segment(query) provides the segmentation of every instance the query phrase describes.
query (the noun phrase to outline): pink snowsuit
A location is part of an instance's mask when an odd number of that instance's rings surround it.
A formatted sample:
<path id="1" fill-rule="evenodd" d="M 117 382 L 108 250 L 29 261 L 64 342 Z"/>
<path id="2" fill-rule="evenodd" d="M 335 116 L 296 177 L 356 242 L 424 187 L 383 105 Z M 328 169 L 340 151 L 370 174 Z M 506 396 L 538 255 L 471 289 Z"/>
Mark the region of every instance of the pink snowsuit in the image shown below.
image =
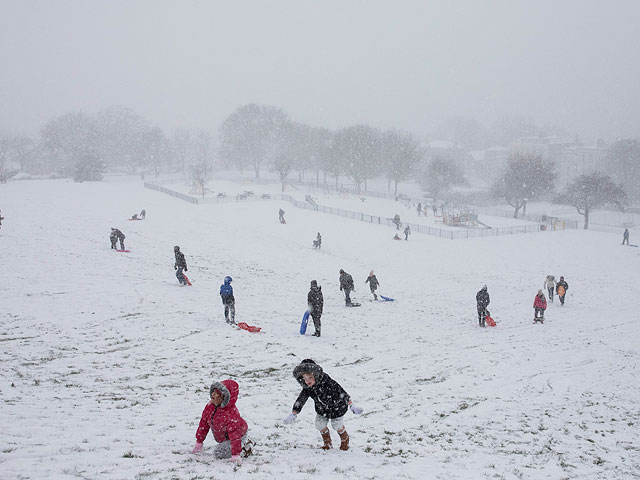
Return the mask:
<path id="1" fill-rule="evenodd" d="M 241 417 L 235 404 L 238 398 L 239 388 L 237 382 L 230 380 L 225 380 L 220 383 L 227 389 L 229 396 L 229 400 L 217 407 L 209 401 L 205 407 L 196 434 L 196 439 L 199 444 L 203 442 L 211 428 L 215 440 L 219 443 L 229 440 L 231 445 L 231 455 L 239 455 L 242 451 L 242 437 L 247 433 L 248 427 L 246 421 Z M 223 391 L 223 397 L 227 398 Z"/>

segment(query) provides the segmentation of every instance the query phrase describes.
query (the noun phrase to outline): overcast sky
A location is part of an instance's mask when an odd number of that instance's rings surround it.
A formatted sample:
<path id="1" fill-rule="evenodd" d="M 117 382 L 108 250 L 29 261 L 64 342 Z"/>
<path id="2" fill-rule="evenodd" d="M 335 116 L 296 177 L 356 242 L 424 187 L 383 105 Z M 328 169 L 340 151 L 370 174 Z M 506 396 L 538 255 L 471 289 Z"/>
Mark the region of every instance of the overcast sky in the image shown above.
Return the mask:
<path id="1" fill-rule="evenodd" d="M 289 0 L 253 1 L 71 0 L 0 0 L 0 130 L 34 134 L 48 119 L 76 109 L 92 113 L 111 105 L 125 105 L 167 130 L 179 125 L 216 131 L 219 125 L 236 107 L 251 102 L 282 107 L 294 120 L 334 128 L 365 122 L 375 126 L 407 129 L 423 136 L 451 116 L 470 116 L 485 124 L 510 115 L 530 117 L 539 123 L 559 125 L 588 139 L 640 136 L 640 1 L 568 0 L 441 1 Z"/>

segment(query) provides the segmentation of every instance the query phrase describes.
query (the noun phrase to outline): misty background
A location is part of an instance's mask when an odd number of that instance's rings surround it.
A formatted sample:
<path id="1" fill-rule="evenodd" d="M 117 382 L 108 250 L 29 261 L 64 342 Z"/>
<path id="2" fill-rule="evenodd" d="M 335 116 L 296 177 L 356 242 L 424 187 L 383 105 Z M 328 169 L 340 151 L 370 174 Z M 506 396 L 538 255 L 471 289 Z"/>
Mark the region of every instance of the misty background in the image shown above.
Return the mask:
<path id="1" fill-rule="evenodd" d="M 560 189 L 577 176 L 597 170 L 613 171 L 615 180 L 636 182 L 640 155 L 640 104 L 637 21 L 640 17 L 640 3 L 633 1 L 485 1 L 426 2 L 418 1 L 244 1 L 240 2 L 98 1 L 0 1 L 0 124 L 2 168 L 39 173 L 66 170 L 88 151 L 68 152 L 58 137 L 73 137 L 77 147 L 79 130 L 93 139 L 92 155 L 109 169 L 126 164 L 139 170 L 182 169 L 189 164 L 220 163 L 233 168 L 243 163 L 234 149 L 224 151 L 223 125 L 238 110 L 250 105 L 277 109 L 290 121 L 307 128 L 328 130 L 330 134 L 359 125 L 383 132 L 395 131 L 420 143 L 420 161 L 454 157 L 466 182 L 493 183 L 514 155 L 538 155 L 554 164 Z M 180 139 L 186 136 L 200 154 L 180 154 Z M 419 180 L 425 172 L 415 172 L 399 180 Z M 612 146 L 623 152 L 624 159 L 612 157 Z M 274 158 L 264 160 L 276 171 Z M 382 173 L 374 168 L 367 176 Z"/>

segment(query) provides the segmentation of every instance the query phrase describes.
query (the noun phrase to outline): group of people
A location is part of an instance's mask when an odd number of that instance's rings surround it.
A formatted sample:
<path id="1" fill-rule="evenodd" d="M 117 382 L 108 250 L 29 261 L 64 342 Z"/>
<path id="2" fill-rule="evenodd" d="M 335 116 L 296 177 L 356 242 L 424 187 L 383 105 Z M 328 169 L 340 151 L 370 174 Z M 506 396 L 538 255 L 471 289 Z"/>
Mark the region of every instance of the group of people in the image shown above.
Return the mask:
<path id="1" fill-rule="evenodd" d="M 566 293 L 569 287 L 563 276 L 556 282 L 554 275 L 547 275 L 545 279 L 543 287 L 547 289 L 550 302 L 553 303 L 554 291 L 562 305 L 564 305 Z M 486 284 L 476 293 L 476 298 L 479 327 L 486 327 L 486 318 L 489 314 L 487 307 L 490 303 L 490 298 Z M 534 298 L 533 309 L 534 307 L 534 323 L 539 322 L 544 324 L 544 314 L 547 308 L 547 301 L 543 289 L 539 289 Z"/>
<path id="2" fill-rule="evenodd" d="M 305 359 L 293 369 L 293 376 L 302 388 L 289 415 L 282 420 L 284 424 L 294 423 L 309 398 L 313 399 L 316 413 L 315 426 L 322 438 L 321 448 L 325 450 L 334 448 L 329 428 L 329 422 L 340 438 L 339 449 L 345 451 L 349 449 L 349 437 L 344 422 L 344 416 L 350 410 L 355 414 L 361 414 L 363 409 L 353 404 L 350 396 L 339 383 L 332 379 L 313 359 Z M 203 443 L 210 430 L 217 444 L 212 452 L 217 459 L 227 459 L 236 464 L 240 464 L 243 458 L 252 454 L 252 443 L 248 438 L 248 424 L 242 417 L 236 405 L 239 394 L 239 385 L 234 379 L 211 383 L 209 391 L 209 400 L 205 406 L 196 433 L 196 442 L 192 450 L 195 455 L 203 450 Z"/>
<path id="3" fill-rule="evenodd" d="M 126 238 L 122 231 L 116 228 L 112 227 L 110 235 L 111 249 L 117 249 L 117 243 L 119 240 L 120 246 L 120 250 L 125 250 L 124 240 Z"/>
<path id="4" fill-rule="evenodd" d="M 146 213 L 145 209 L 142 209 L 139 215 L 136 213 L 132 215 L 131 220 L 144 220 L 146 217 Z"/>

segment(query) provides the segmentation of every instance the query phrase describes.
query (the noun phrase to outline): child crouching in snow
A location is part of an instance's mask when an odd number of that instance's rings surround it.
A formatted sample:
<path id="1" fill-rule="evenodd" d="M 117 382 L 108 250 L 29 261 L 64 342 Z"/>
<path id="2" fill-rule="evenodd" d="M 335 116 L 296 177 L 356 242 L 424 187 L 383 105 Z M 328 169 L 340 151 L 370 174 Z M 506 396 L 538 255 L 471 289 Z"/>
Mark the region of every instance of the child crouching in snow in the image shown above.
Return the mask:
<path id="1" fill-rule="evenodd" d="M 246 436 L 248 429 L 247 423 L 240 415 L 236 406 L 239 390 L 237 382 L 230 380 L 225 380 L 221 382 L 214 382 L 210 388 L 210 400 L 205 407 L 196 434 L 196 443 L 191 453 L 198 453 L 202 450 L 204 441 L 211 428 L 215 439 L 218 443 L 214 449 L 215 457 L 221 459 L 230 458 L 233 463 L 241 463 L 240 455 L 246 442 Z"/>
<path id="2" fill-rule="evenodd" d="M 327 450 L 332 448 L 332 442 L 328 425 L 329 420 L 341 439 L 340 450 L 349 450 L 349 437 L 343 422 L 343 418 L 349 406 L 354 414 L 362 414 L 362 409 L 352 404 L 350 397 L 341 386 L 324 372 L 322 368 L 310 359 L 305 359 L 293 370 L 293 376 L 303 388 L 294 405 L 291 414 L 284 419 L 284 423 L 289 424 L 295 421 L 297 416 L 310 396 L 314 400 L 316 415 L 315 426 L 320 432 L 324 443 L 321 448 Z"/>

